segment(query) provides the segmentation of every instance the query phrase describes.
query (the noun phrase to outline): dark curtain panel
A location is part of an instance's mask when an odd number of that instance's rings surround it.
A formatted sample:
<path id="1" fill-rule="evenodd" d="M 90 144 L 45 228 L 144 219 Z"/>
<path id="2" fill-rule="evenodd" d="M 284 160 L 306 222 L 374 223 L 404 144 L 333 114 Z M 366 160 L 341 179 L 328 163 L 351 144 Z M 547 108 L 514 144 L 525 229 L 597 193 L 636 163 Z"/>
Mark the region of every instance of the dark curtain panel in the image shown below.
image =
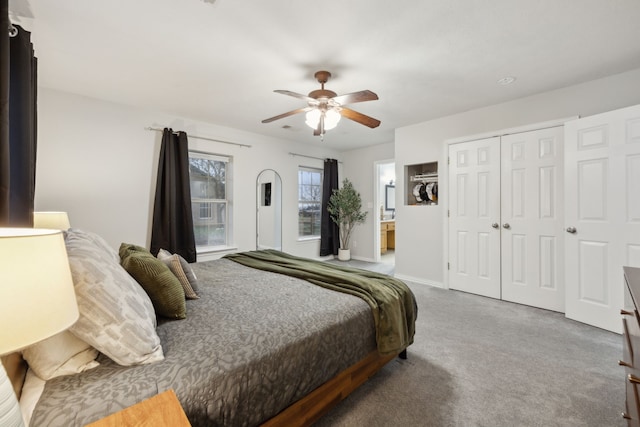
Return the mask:
<path id="1" fill-rule="evenodd" d="M 174 133 L 172 129 L 165 128 L 163 132 L 157 178 L 150 251 L 155 255 L 162 249 L 179 254 L 189 262 L 196 262 L 196 251 L 191 204 L 189 172 L 189 160 L 187 134 L 183 132 Z"/>
<path id="2" fill-rule="evenodd" d="M 34 55 L 33 45 L 30 40 L 30 33 L 17 26 L 18 34 L 10 39 L 10 70 L 9 115 L 10 157 L 11 161 L 10 176 L 10 225 L 15 226 L 31 227 L 33 223 L 33 217 L 35 190 L 37 123 L 37 60 Z"/>
<path id="3" fill-rule="evenodd" d="M 0 154 L 3 158 L 0 162 L 0 224 L 7 226 L 31 227 L 33 223 L 33 216 L 35 189 L 36 146 L 37 136 L 37 61 L 30 38 L 30 33 L 16 25 L 18 35 L 9 38 L 8 52 L 4 48 L 1 53 L 3 63 L 8 53 L 8 109 L 4 85 L 2 91 L 2 125 Z M 2 78 L 3 86 L 7 81 L 4 62 L 2 68 L 3 74 Z M 2 38 L 8 31 L 3 30 Z"/>
<path id="4" fill-rule="evenodd" d="M 334 189 L 338 189 L 338 162 L 334 159 L 325 159 L 324 168 L 322 198 L 321 215 L 321 233 L 320 256 L 333 255 L 337 255 L 340 243 L 339 238 L 339 227 L 331 218 L 327 210 L 328 203 Z"/>
<path id="5" fill-rule="evenodd" d="M 9 48 L 10 44 L 8 30 L 10 24 L 8 16 L 8 0 L 0 0 L 0 28 L 3 29 L 0 33 L 0 226 L 4 226 L 8 225 L 9 219 L 9 194 L 10 177 L 9 122 Z"/>

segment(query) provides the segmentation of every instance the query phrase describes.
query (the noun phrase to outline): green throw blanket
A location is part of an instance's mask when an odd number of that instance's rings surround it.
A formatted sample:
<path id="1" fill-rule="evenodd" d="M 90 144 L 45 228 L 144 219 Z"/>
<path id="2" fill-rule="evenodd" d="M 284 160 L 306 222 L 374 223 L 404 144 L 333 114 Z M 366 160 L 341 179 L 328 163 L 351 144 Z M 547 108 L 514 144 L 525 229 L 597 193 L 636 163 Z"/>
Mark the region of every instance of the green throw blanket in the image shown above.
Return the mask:
<path id="1" fill-rule="evenodd" d="M 225 257 L 241 264 L 254 268 L 300 278 L 326 288 L 360 297 L 370 305 L 374 318 L 378 351 L 382 355 L 400 352 L 413 342 L 417 312 L 417 307 L 413 293 L 406 284 L 399 280 L 383 274 L 330 264 L 323 262 L 294 256 L 274 250 L 260 250 L 226 255 Z"/>

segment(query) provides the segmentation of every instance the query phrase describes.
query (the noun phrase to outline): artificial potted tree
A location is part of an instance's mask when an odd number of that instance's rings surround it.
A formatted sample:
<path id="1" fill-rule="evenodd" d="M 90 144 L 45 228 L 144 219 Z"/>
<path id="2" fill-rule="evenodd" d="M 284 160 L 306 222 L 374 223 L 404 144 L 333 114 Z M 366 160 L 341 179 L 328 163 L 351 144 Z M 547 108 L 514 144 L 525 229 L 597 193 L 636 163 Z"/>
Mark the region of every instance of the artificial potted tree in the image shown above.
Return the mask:
<path id="1" fill-rule="evenodd" d="M 332 220 L 338 225 L 340 238 L 340 247 L 338 255 L 339 260 L 346 261 L 350 259 L 350 249 L 349 245 L 352 231 L 356 225 L 364 223 L 368 212 L 362 212 L 362 203 L 360 195 L 354 188 L 352 183 L 348 179 L 344 179 L 342 187 L 338 189 L 334 189 L 329 201 L 327 209 Z"/>

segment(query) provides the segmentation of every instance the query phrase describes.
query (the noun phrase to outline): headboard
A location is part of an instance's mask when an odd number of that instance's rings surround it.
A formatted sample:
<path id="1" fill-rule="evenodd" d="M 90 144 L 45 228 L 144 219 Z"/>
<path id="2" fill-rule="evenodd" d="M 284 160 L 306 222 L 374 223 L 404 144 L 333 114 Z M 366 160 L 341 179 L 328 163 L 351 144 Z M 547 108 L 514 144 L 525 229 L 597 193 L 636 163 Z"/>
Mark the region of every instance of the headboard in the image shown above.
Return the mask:
<path id="1" fill-rule="evenodd" d="M 19 400 L 27 371 L 27 364 L 22 357 L 20 353 L 12 353 L 1 357 L 1 361 L 13 386 L 15 393 Z"/>

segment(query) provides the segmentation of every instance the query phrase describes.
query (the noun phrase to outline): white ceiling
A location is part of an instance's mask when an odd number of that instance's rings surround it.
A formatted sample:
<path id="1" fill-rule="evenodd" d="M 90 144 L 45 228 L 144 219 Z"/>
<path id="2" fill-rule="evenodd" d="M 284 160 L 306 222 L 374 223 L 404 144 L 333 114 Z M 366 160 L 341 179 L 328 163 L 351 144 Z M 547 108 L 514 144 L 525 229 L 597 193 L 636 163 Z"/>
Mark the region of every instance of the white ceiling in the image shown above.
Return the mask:
<path id="1" fill-rule="evenodd" d="M 393 141 L 393 132 L 396 128 L 598 78 L 640 67 L 640 0 L 329 0 L 321 1 L 299 0 L 10 0 L 10 19 L 31 31 L 39 66 L 39 81 L 41 86 L 149 109 L 298 142 L 302 144 L 321 144 L 342 150 Z M 334 74 L 325 87 L 341 94 L 367 89 L 377 93 L 379 100 L 350 105 L 355 110 L 381 120 L 382 125 L 374 130 L 344 119 L 320 141 L 305 124 L 302 113 L 264 125 L 261 120 L 305 105 L 305 101 L 273 92 L 277 88 L 305 94 L 320 87 L 312 75 L 323 68 Z M 503 76 L 517 76 L 516 82 L 505 87 L 496 83 Z"/>

